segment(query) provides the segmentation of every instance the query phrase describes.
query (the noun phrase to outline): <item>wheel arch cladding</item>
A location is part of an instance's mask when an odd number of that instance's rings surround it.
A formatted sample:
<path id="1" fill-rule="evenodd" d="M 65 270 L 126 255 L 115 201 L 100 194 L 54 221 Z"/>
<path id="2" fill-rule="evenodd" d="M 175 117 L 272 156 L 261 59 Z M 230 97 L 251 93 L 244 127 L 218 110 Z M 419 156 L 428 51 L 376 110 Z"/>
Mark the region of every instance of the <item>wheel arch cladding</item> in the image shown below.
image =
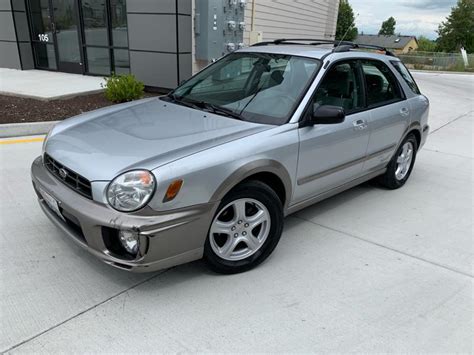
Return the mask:
<path id="1" fill-rule="evenodd" d="M 271 172 L 261 172 L 252 175 L 243 180 L 241 183 L 253 180 L 259 181 L 264 183 L 269 186 L 273 190 L 274 190 L 281 202 L 283 207 L 287 199 L 287 193 L 283 182 L 278 175 Z"/>
<path id="2" fill-rule="evenodd" d="M 407 134 L 405 138 L 411 134 L 413 134 L 415 136 L 417 144 L 417 150 L 420 146 L 421 142 L 421 134 L 419 130 L 420 129 L 411 129 Z"/>
<path id="3" fill-rule="evenodd" d="M 212 196 L 211 201 L 215 201 L 222 200 L 223 197 L 236 186 L 245 181 L 254 180 L 260 181 L 266 184 L 275 191 L 282 202 L 284 209 L 286 209 L 291 198 L 292 186 L 290 175 L 284 166 L 277 161 L 264 159 L 248 163 L 236 170 L 221 183 Z"/>

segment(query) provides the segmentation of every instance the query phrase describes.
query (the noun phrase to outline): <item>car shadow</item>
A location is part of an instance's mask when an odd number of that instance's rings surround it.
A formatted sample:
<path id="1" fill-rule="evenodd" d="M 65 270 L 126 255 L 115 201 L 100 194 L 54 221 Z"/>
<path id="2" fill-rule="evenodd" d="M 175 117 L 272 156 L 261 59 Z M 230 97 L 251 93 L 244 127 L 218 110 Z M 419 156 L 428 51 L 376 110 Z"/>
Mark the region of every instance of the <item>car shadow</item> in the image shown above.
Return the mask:
<path id="1" fill-rule="evenodd" d="M 287 217 L 287 218 L 294 217 L 298 219 L 309 219 L 316 218 L 320 215 L 339 208 L 343 204 L 358 198 L 366 194 L 375 189 L 381 189 L 375 182 L 369 181 L 362 184 L 340 193 L 336 195 L 312 205 L 305 208 Z"/>
<path id="2" fill-rule="evenodd" d="M 208 268 L 202 259 L 193 262 L 154 272 L 148 273 L 131 273 L 124 270 L 117 269 L 104 263 L 80 248 L 67 238 L 64 239 L 74 245 L 75 253 L 80 254 L 79 259 L 83 259 L 85 264 L 93 265 L 89 267 L 105 278 L 126 288 L 130 289 L 163 277 L 157 284 L 160 288 L 187 282 L 197 277 L 225 277 L 226 275 L 217 274 Z M 307 223 L 307 220 L 316 218 L 323 213 L 340 208 L 341 205 L 366 194 L 379 187 L 375 183 L 369 181 L 308 207 L 285 218 L 285 230 L 292 229 L 302 223 Z M 268 260 L 272 259 L 270 255 Z M 156 285 L 154 289 L 156 292 Z"/>

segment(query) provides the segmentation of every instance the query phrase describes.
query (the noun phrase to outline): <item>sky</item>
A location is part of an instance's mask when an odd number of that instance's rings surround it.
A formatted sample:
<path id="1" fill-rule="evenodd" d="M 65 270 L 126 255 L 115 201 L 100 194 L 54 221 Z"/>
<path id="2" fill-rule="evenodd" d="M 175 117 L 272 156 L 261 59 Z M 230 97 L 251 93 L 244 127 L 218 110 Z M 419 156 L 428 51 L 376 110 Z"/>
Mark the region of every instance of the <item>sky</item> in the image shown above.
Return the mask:
<path id="1" fill-rule="evenodd" d="M 360 34 L 361 30 L 366 34 L 377 34 L 380 29 L 382 22 L 391 16 L 395 18 L 397 22 L 396 27 L 396 33 L 400 33 L 403 35 L 414 35 L 418 36 L 422 35 L 432 39 L 436 39 L 438 26 L 451 12 L 451 8 L 456 5 L 457 0 L 349 0 L 355 15 L 359 14 L 355 21 Z"/>

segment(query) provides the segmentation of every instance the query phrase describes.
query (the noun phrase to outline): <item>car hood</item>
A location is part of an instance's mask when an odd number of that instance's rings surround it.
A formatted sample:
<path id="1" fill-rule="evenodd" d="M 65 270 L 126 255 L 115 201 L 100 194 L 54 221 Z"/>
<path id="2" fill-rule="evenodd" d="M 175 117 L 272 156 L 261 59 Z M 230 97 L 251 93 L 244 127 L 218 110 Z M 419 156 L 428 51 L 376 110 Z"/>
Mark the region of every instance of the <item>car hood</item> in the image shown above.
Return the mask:
<path id="1" fill-rule="evenodd" d="M 68 119 L 56 125 L 49 135 L 45 147 L 45 152 L 65 166 L 92 181 L 112 179 L 123 171 L 140 168 L 151 170 L 174 160 L 271 128 L 272 126 L 246 122 L 178 105 L 155 98 L 151 98 L 101 109 Z"/>

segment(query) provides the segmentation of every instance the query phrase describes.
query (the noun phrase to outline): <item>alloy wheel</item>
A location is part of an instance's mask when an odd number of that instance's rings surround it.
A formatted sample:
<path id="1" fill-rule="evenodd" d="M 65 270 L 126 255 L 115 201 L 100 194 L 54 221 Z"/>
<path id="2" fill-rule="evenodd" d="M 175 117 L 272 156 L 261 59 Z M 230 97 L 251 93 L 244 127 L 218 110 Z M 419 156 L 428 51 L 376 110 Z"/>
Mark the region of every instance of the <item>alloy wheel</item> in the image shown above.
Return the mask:
<path id="1" fill-rule="evenodd" d="M 398 181 L 403 180 L 407 175 L 410 169 L 413 158 L 414 148 L 413 144 L 408 140 L 403 146 L 400 154 L 397 159 L 397 167 L 395 172 L 395 176 Z"/>
<path id="2" fill-rule="evenodd" d="M 241 198 L 233 201 L 222 208 L 215 217 L 211 225 L 209 239 L 211 248 L 217 256 L 225 260 L 232 261 L 236 261 L 244 259 L 256 253 L 262 246 L 265 242 L 270 232 L 271 220 L 268 209 L 260 202 L 254 199 L 248 198 Z"/>

